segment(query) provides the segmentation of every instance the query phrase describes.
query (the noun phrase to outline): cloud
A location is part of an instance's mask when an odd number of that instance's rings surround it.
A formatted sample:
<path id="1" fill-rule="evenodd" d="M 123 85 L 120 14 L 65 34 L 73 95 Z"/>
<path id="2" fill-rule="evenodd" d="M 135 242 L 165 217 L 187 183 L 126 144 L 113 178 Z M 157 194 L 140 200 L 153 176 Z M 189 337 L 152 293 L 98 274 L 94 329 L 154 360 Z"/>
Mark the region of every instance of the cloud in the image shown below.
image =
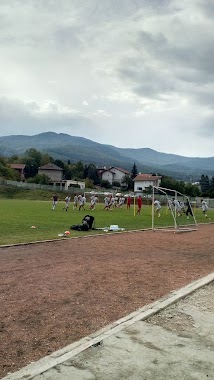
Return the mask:
<path id="1" fill-rule="evenodd" d="M 210 114 L 212 115 L 206 116 L 208 117 L 204 119 L 203 123 L 204 124 L 200 126 L 199 132 L 200 136 L 204 136 L 208 138 L 212 138 L 214 139 L 214 113 Z M 210 141 L 213 142 L 214 140 L 212 140 Z"/>
<path id="2" fill-rule="evenodd" d="M 96 130 L 97 128 L 93 121 L 83 116 L 76 110 L 70 109 L 49 101 L 43 104 L 39 104 L 36 102 L 25 102 L 15 99 L 0 98 L 0 108 L 1 130 L 2 135 L 12 134 L 18 130 L 20 134 L 26 134 L 45 131 L 56 131 L 60 130 L 66 133 L 77 135 L 83 135 L 86 127 L 89 135 L 95 136 Z"/>
<path id="3" fill-rule="evenodd" d="M 200 142 L 204 141 L 199 154 L 212 155 L 214 150 L 211 145 L 212 129 L 212 113 L 214 98 L 214 72 L 213 68 L 214 48 L 214 6 L 211 0 L 123 0 L 122 4 L 114 0 L 49 0 L 45 1 L 25 0 L 1 0 L 0 5 L 1 22 L 0 29 L 0 39 L 1 57 L 0 118 L 1 134 L 39 133 L 43 131 L 53 131 L 79 135 L 112 145 L 139 147 L 148 146 L 155 149 L 182 154 L 189 154 L 189 138 L 192 142 L 192 154 L 198 155 Z M 173 146 L 165 136 L 172 135 L 179 143 Z M 133 132 L 125 134 L 125 129 Z"/>

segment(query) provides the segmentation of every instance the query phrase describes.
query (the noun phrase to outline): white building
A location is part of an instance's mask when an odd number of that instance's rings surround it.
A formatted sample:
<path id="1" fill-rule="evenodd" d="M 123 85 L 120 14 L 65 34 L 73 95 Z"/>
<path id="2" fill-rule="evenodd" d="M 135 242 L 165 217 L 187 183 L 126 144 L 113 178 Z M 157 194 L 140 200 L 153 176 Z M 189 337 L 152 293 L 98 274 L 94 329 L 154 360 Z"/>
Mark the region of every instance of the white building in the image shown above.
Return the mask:
<path id="1" fill-rule="evenodd" d="M 105 168 L 102 168 L 98 169 L 98 172 L 101 178 L 101 180 L 108 180 L 111 185 L 113 181 L 116 181 L 120 183 L 120 185 L 123 178 L 125 175 L 130 176 L 131 174 L 130 172 L 124 169 L 116 167 L 110 167 L 109 169 Z"/>
<path id="2" fill-rule="evenodd" d="M 160 186 L 161 178 L 163 177 L 149 174 L 138 174 L 134 179 L 134 192 L 139 192 L 143 191 L 149 187 L 150 186 Z"/>

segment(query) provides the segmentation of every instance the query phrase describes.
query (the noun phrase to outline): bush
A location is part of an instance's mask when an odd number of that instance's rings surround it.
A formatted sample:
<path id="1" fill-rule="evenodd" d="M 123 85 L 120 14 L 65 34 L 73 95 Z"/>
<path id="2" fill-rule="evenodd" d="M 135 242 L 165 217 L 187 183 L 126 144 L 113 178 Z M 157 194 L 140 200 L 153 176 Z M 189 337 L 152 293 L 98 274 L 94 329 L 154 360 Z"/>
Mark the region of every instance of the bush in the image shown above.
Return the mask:
<path id="1" fill-rule="evenodd" d="M 37 174 L 37 175 L 29 179 L 28 180 L 29 183 L 33 183 L 45 185 L 48 185 L 50 181 L 50 179 L 47 175 L 43 174 Z"/>
<path id="2" fill-rule="evenodd" d="M 113 181 L 112 184 L 112 186 L 116 188 L 120 188 L 121 186 L 120 182 L 118 181 Z"/>
<path id="3" fill-rule="evenodd" d="M 111 185 L 109 181 L 107 180 L 102 180 L 100 184 L 101 187 L 104 188 L 108 189 L 111 188 Z"/>

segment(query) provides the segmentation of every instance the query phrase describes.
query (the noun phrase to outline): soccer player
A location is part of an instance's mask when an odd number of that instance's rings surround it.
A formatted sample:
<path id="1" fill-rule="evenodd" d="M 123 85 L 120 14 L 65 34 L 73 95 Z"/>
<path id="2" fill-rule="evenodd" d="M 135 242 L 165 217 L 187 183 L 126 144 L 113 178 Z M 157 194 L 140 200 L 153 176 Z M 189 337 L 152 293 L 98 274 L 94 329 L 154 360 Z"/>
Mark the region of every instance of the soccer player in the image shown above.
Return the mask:
<path id="1" fill-rule="evenodd" d="M 193 215 L 190 203 L 188 199 L 187 198 L 186 205 L 187 206 L 186 213 L 187 219 L 189 219 L 189 213 L 192 217 Z"/>
<path id="2" fill-rule="evenodd" d="M 68 211 L 69 206 L 70 202 L 70 198 L 71 197 L 67 196 L 65 198 L 65 204 L 63 208 L 63 210 Z"/>
<path id="3" fill-rule="evenodd" d="M 156 205 L 156 209 L 155 210 L 158 215 L 159 218 L 161 216 L 160 212 L 161 208 L 161 204 L 159 200 L 155 199 L 154 202 L 155 207 Z"/>
<path id="4" fill-rule="evenodd" d="M 127 209 L 130 209 L 131 205 L 131 198 L 130 194 L 127 198 Z"/>
<path id="5" fill-rule="evenodd" d="M 121 196 L 119 199 L 118 204 L 118 208 L 122 208 L 123 205 L 125 201 L 125 198 Z"/>
<path id="6" fill-rule="evenodd" d="M 112 209 L 115 209 L 116 207 L 116 199 L 113 195 L 111 198 L 111 203 Z"/>
<path id="7" fill-rule="evenodd" d="M 201 201 L 201 205 L 202 211 L 205 217 L 207 218 L 207 215 L 208 205 L 206 201 L 202 199 Z"/>
<path id="8" fill-rule="evenodd" d="M 107 195 L 104 199 L 104 209 L 102 210 L 109 210 L 110 199 Z"/>
<path id="9" fill-rule="evenodd" d="M 95 210 L 95 206 L 98 200 L 98 198 L 94 195 L 91 196 L 90 208 L 91 210 Z"/>
<path id="10" fill-rule="evenodd" d="M 55 210 L 56 205 L 57 205 L 59 198 L 57 194 L 55 193 L 52 198 L 52 210 Z"/>
<path id="11" fill-rule="evenodd" d="M 170 199 L 168 199 L 168 209 L 172 211 L 174 209 L 174 205 L 172 200 Z"/>
<path id="12" fill-rule="evenodd" d="M 175 207 L 176 213 L 177 211 L 177 213 L 178 218 L 181 214 L 181 207 L 179 201 L 177 199 L 173 198 L 173 203 Z"/>
<path id="13" fill-rule="evenodd" d="M 85 209 L 85 207 L 86 199 L 84 195 L 85 194 L 79 195 L 78 199 L 79 203 L 79 212 L 82 207 L 84 211 Z"/>
<path id="14" fill-rule="evenodd" d="M 140 194 L 137 199 L 137 203 L 138 207 L 137 214 L 139 214 L 139 216 L 141 211 L 142 205 L 142 198 Z"/>
<path id="15" fill-rule="evenodd" d="M 73 210 L 76 209 L 77 209 L 78 201 L 78 197 L 75 193 L 74 199 Z"/>

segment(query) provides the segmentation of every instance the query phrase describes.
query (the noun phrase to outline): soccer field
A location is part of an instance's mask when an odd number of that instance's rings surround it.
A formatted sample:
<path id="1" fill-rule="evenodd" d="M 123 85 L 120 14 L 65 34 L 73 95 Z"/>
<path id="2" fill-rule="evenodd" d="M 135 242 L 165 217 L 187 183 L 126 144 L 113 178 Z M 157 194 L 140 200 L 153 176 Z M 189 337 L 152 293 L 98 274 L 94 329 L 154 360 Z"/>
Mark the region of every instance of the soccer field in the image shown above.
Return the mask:
<path id="1" fill-rule="evenodd" d="M 82 232 L 70 230 L 70 226 L 76 224 L 81 224 L 83 217 L 88 214 L 94 216 L 95 220 L 95 228 L 108 228 L 112 225 L 117 225 L 121 228 L 125 228 L 125 231 L 152 228 L 152 210 L 151 206 L 143 206 L 140 215 L 136 215 L 134 211 L 134 206 L 132 205 L 130 210 L 127 210 L 125 204 L 122 209 L 115 209 L 111 211 L 103 210 L 104 204 L 97 204 L 96 210 L 92 211 L 89 208 L 89 204 L 86 204 L 85 210 L 73 210 L 73 204 L 70 205 L 68 212 L 63 210 L 64 202 L 59 202 L 55 210 L 52 210 L 52 203 L 48 201 L 8 200 L 0 200 L 1 219 L 0 238 L 0 245 L 5 245 L 30 242 L 44 240 L 59 239 L 59 234 L 63 234 L 67 230 L 71 231 L 69 237 L 81 236 L 90 234 L 107 233 L 102 230 L 94 230 L 87 232 Z M 161 210 L 161 217 L 159 218 L 155 214 L 155 227 L 160 227 L 173 226 L 174 222 L 170 211 L 163 207 Z M 208 209 L 208 218 L 205 218 L 201 209 L 195 209 L 195 216 L 198 223 L 205 223 L 214 221 L 214 209 Z M 193 222 L 190 220 L 188 222 L 184 213 L 179 220 L 179 224 L 187 225 Z"/>

